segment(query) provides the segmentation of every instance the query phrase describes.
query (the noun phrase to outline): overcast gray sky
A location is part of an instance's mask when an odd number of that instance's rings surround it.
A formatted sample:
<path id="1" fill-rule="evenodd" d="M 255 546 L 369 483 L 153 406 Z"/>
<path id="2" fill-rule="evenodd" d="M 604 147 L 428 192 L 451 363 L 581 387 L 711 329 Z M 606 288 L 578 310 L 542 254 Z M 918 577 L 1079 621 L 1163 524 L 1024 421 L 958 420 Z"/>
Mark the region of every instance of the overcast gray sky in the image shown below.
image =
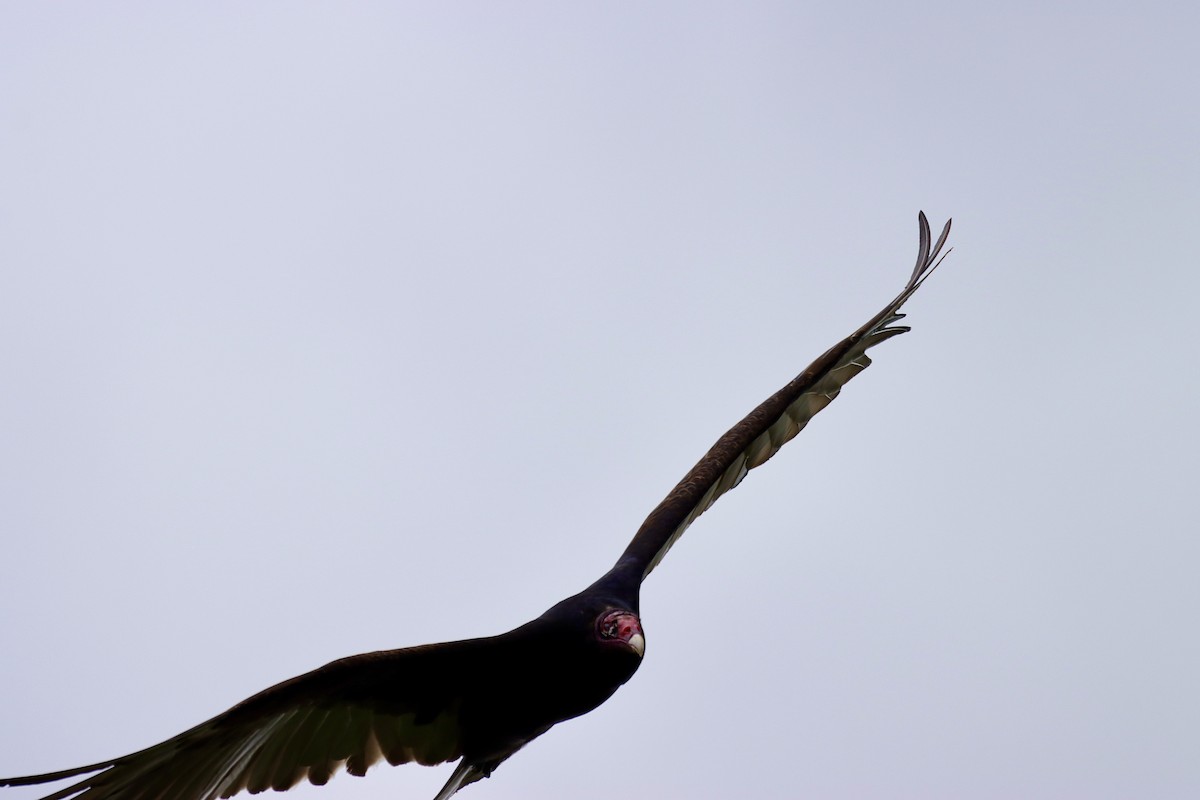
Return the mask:
<path id="1" fill-rule="evenodd" d="M 952 257 L 906 308 L 914 331 L 873 351 L 876 363 L 782 453 L 699 520 L 650 578 L 641 598 L 649 648 L 642 670 L 601 709 L 551 730 L 464 798 L 1193 798 L 1200 795 L 1197 370 L 1192 353 L 1200 244 L 1200 112 L 1193 3 L 544 3 L 21 3 L 0 6 L 0 687 L 0 774 L 28 774 L 91 762 L 153 745 L 275 682 L 350 653 L 503 632 L 588 584 L 611 564 L 646 514 L 721 432 L 896 294 L 916 255 L 916 211 L 955 220 Z M 431 798 L 451 769 L 404 767 L 293 791 L 295 799 Z M 34 799 L 41 790 L 5 790 L 4 800 Z"/>

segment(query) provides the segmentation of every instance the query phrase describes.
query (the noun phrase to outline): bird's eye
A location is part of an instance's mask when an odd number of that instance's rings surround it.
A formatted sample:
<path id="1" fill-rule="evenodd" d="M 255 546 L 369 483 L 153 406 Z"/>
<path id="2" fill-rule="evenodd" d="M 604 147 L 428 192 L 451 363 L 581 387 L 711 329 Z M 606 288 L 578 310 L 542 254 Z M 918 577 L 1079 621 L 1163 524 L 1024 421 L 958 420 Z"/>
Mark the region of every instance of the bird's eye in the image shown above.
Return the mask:
<path id="1" fill-rule="evenodd" d="M 613 638 L 617 635 L 618 629 L 618 624 L 614 621 L 602 627 L 601 634 L 603 638 Z"/>

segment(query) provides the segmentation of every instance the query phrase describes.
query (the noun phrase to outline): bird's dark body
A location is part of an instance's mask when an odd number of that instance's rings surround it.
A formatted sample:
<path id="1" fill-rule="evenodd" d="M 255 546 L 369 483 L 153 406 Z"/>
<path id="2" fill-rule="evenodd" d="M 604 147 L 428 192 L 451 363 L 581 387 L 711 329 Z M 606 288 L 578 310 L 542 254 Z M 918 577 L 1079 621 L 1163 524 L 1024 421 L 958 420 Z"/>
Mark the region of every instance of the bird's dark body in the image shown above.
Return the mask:
<path id="1" fill-rule="evenodd" d="M 541 616 L 501 635 L 357 655 L 341 659 L 253 695 L 218 718 L 213 735 L 249 720 L 270 717 L 309 699 L 320 698 L 317 706 L 369 708 L 375 716 L 410 717 L 417 730 L 444 720 L 458 731 L 453 753 L 431 751 L 426 758 L 418 751 L 412 761 L 433 764 L 462 756 L 487 774 L 512 753 L 559 722 L 587 713 L 605 701 L 636 672 L 642 657 L 626 649 L 597 645 L 592 634 L 596 616 L 615 607 L 611 593 L 590 589 L 555 605 Z M 370 764 L 357 764 L 351 753 L 346 764 L 350 774 L 363 774 Z M 382 756 L 394 764 L 408 759 L 389 756 L 387 742 L 381 742 Z M 619 607 L 636 607 L 636 596 Z"/>
<path id="2" fill-rule="evenodd" d="M 244 714 L 258 716 L 285 708 L 299 698 L 319 696 L 328 704 L 348 703 L 391 715 L 413 714 L 415 725 L 429 724 L 442 713 L 451 712 L 459 719 L 463 734 L 461 749 L 469 754 L 492 751 L 497 743 L 591 711 L 634 674 L 641 661 L 636 655 L 621 651 L 602 653 L 589 652 L 588 643 L 563 621 L 539 618 L 506 633 L 489 637 L 358 655 L 339 660 L 275 686 L 247 700 L 227 712 L 232 720 Z M 504 720 L 505 735 L 497 733 L 495 720 Z"/>
<path id="3" fill-rule="evenodd" d="M 901 319 L 900 308 L 931 272 L 949 231 L 949 222 L 935 244 L 922 213 L 918 262 L 905 288 L 868 322 L 829 350 L 722 436 L 649 515 L 612 569 L 583 591 L 556 604 L 538 618 L 498 636 L 363 654 L 340 660 L 267 689 L 202 724 L 147 749 L 108 761 L 53 773 L 0 780 L 0 786 L 30 785 L 86 776 L 42 800 L 217 800 L 243 791 L 284 790 L 303 780 L 322 785 L 341 767 L 358 776 L 378 760 L 431 765 L 458 760 L 457 768 L 434 800 L 446 800 L 460 788 L 489 775 L 506 758 L 557 723 L 586 713 L 605 701 L 636 672 L 644 653 L 645 641 L 638 614 L 641 583 L 685 529 L 718 498 L 771 457 L 840 392 L 841 387 L 870 364 L 866 350 L 909 329 L 891 324 Z"/>

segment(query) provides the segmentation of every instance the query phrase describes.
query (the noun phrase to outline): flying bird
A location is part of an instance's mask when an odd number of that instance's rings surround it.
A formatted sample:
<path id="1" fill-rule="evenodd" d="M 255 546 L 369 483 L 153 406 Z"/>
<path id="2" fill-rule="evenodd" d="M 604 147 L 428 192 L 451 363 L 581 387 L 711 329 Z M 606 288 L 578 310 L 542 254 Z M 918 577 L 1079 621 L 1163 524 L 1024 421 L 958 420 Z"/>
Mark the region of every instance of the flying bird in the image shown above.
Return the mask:
<path id="1" fill-rule="evenodd" d="M 951 226 L 948 221 L 935 243 L 924 213 L 919 214 L 920 247 L 914 271 L 901 292 L 860 328 L 838 343 L 724 434 L 649 515 L 613 567 L 586 589 L 555 604 L 538 618 L 497 636 L 368 653 L 341 659 L 266 689 L 213 718 L 147 749 L 90 765 L 34 776 L 0 779 L 0 786 L 27 786 L 86 776 L 42 800 L 216 800 L 242 792 L 284 791 L 304 780 L 323 786 L 340 767 L 359 777 L 382 758 L 392 765 L 459 762 L 434 800 L 448 800 L 458 789 L 486 777 L 515 752 L 559 722 L 585 714 L 600 705 L 635 674 L 645 653 L 645 636 L 639 616 L 640 585 L 690 524 L 751 470 L 763 464 L 837 396 L 843 386 L 871 363 L 866 350 L 907 330 L 898 311 L 936 267 Z"/>

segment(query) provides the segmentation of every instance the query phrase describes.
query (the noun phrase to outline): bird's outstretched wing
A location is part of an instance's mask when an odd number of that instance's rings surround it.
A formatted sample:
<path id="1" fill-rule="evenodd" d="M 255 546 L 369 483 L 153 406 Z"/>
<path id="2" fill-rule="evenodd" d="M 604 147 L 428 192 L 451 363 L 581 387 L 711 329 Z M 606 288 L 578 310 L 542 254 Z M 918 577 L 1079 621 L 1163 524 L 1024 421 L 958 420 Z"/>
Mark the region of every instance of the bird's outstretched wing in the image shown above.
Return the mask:
<path id="1" fill-rule="evenodd" d="M 898 311 L 940 262 L 938 257 L 952 226 L 948 220 L 935 244 L 923 211 L 919 216 L 920 242 L 916 265 L 904 289 L 866 324 L 838 343 L 721 437 L 646 519 L 618 562 L 618 569 L 641 568 L 641 579 L 648 575 L 692 522 L 726 492 L 738 485 L 748 472 L 766 462 L 837 396 L 843 386 L 871 363 L 866 350 L 910 328 L 893 324 L 905 316 Z"/>
<path id="2" fill-rule="evenodd" d="M 243 791 L 285 790 L 305 779 L 320 786 L 344 765 L 350 774 L 360 775 L 381 758 L 393 765 L 409 762 L 431 765 L 460 758 L 463 744 L 458 714 L 465 686 L 478 688 L 479 674 L 493 657 L 508 661 L 507 643 L 502 636 L 358 655 L 334 662 L 263 691 L 214 718 L 150 748 L 112 760 L 53 773 L 0 780 L 0 787 L 48 783 L 82 775 L 88 776 L 44 798 L 54 800 L 76 796 L 90 800 L 216 800 Z"/>

